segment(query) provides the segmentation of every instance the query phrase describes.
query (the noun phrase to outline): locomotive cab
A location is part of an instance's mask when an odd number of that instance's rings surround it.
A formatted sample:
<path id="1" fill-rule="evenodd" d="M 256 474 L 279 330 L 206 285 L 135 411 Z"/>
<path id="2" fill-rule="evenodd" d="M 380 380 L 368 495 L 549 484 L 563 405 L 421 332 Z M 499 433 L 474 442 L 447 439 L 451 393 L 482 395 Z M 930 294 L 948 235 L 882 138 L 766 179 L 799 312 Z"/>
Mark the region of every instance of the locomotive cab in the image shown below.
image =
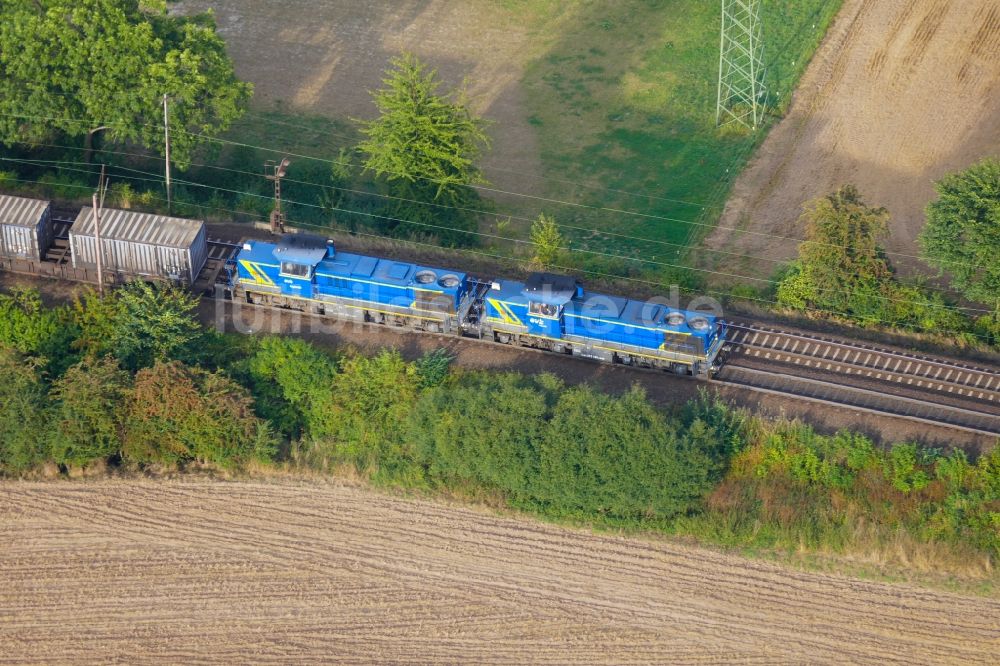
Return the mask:
<path id="1" fill-rule="evenodd" d="M 528 302 L 527 333 L 561 340 L 564 331 L 563 318 L 565 305 L 575 298 L 582 298 L 583 287 L 572 277 L 548 273 L 534 273 L 526 281 L 521 293 Z"/>
<path id="2" fill-rule="evenodd" d="M 304 298 L 313 298 L 316 266 L 325 258 L 334 256 L 334 248 L 332 242 L 317 236 L 298 234 L 286 234 L 271 252 L 278 265 L 277 284 L 285 295 Z"/>

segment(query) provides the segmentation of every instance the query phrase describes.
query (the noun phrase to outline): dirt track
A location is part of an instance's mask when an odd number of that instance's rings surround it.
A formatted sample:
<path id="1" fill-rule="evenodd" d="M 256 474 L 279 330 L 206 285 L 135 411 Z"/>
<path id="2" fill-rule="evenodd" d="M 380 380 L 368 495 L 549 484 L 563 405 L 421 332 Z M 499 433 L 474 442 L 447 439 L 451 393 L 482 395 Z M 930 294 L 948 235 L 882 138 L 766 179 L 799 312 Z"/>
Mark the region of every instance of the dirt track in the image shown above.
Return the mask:
<path id="1" fill-rule="evenodd" d="M 773 129 L 747 170 L 738 178 L 720 225 L 752 232 L 744 235 L 718 228 L 706 241 L 707 245 L 774 260 L 794 257 L 797 242 L 771 238 L 767 234 L 801 239 L 804 231 L 795 224 L 804 202 L 853 182 L 869 203 L 887 207 L 892 217 L 887 247 L 891 252 L 918 255 L 915 240 L 924 223 L 923 207 L 934 197 L 932 181 L 951 171 L 962 169 L 983 157 L 1000 154 L 1000 5 L 991 0 L 845 0 L 839 15 L 797 89 L 789 114 Z M 734 272 L 772 273 L 776 264 L 765 260 L 747 261 Z M 929 270 L 915 259 L 897 254 L 889 257 L 903 270 Z"/>
<path id="2" fill-rule="evenodd" d="M 796 571 L 699 549 L 588 534 L 424 501 L 398 499 L 351 487 L 239 483 L 104 481 L 93 483 L 5 483 L 0 494 L 0 662 L 159 661 L 177 663 L 286 662 L 292 658 L 344 662 L 605 663 L 751 662 L 755 663 L 900 662 L 988 663 L 1000 646 L 1000 602 Z"/>

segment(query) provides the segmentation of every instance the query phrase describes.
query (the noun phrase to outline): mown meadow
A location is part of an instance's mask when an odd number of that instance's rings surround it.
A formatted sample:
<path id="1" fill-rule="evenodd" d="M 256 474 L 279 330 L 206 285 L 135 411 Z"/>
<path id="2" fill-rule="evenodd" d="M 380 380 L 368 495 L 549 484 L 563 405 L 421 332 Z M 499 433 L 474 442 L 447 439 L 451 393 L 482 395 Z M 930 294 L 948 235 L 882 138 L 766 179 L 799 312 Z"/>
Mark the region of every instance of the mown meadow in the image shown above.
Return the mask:
<path id="1" fill-rule="evenodd" d="M 529 66 L 524 81 L 541 141 L 546 173 L 562 179 L 548 184 L 547 193 L 555 198 L 582 202 L 598 210 L 572 208 L 556 211 L 566 223 L 625 236 L 576 234 L 583 247 L 595 247 L 638 258 L 674 263 L 685 260 L 687 247 L 702 237 L 715 223 L 734 180 L 774 120 L 784 112 L 798 80 L 841 4 L 819 0 L 766 0 L 760 4 L 765 34 L 765 83 L 768 93 L 768 118 L 756 133 L 730 126 L 717 129 L 715 112 L 719 61 L 719 3 L 678 0 L 631 0 L 617 3 L 583 3 L 546 54 Z M 651 245 L 627 236 L 633 236 L 674 245 Z M 537 3 L 554 11 L 553 3 Z"/>

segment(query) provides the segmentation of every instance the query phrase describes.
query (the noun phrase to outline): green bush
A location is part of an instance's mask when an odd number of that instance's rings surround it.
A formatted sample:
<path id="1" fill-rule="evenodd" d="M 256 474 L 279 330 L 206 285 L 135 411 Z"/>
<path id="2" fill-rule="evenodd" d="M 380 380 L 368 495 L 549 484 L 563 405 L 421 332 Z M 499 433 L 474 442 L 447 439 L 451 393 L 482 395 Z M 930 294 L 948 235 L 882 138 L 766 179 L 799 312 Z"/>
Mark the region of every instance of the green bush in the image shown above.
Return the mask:
<path id="1" fill-rule="evenodd" d="M 28 358 L 17 351 L 0 344 L 0 470 L 8 474 L 19 474 L 44 463 L 48 458 L 46 425 L 48 419 L 45 386 L 40 375 L 40 360 Z"/>
<path id="2" fill-rule="evenodd" d="M 333 383 L 337 370 L 337 361 L 306 341 L 286 337 L 270 336 L 261 339 L 248 359 L 236 365 L 235 371 L 251 389 L 262 415 L 270 421 L 280 433 L 292 439 L 320 440 L 336 433 L 336 420 L 333 413 Z"/>
<path id="3" fill-rule="evenodd" d="M 551 377 L 528 378 L 514 373 L 493 374 L 482 372 L 458 374 L 445 383 L 425 391 L 415 406 L 408 425 L 408 439 L 414 447 L 414 454 L 431 482 L 444 487 L 476 485 L 502 492 L 514 503 L 525 504 L 531 497 L 533 483 L 538 474 L 538 455 L 544 428 L 558 385 Z"/>
<path id="4" fill-rule="evenodd" d="M 515 374 L 463 373 L 420 396 L 410 420 L 408 438 L 429 482 L 448 487 L 477 485 L 503 494 L 511 503 L 548 514 L 619 521 L 661 520 L 691 510 L 709 488 L 712 467 L 704 443 L 715 445 L 715 437 L 690 437 L 653 408 L 639 388 L 618 397 L 607 396 L 587 387 L 566 388 L 559 379 L 546 375 L 527 377 Z"/>
<path id="5" fill-rule="evenodd" d="M 0 294 L 0 345 L 5 345 L 25 354 L 45 359 L 50 372 L 57 374 L 74 361 L 75 356 L 71 346 L 80 333 L 69 309 L 65 307 L 45 308 L 37 290 L 14 287 L 9 294 Z"/>
<path id="6" fill-rule="evenodd" d="M 422 356 L 415 364 L 419 387 L 423 389 L 440 385 L 448 376 L 451 363 L 455 358 L 446 349 L 437 349 Z"/>
<path id="7" fill-rule="evenodd" d="M 124 425 L 125 400 L 130 390 L 131 376 L 120 369 L 116 361 L 108 357 L 100 359 L 89 357 L 71 367 L 53 385 L 49 397 L 54 401 L 51 451 L 52 459 L 59 464 L 84 465 L 94 460 L 110 457 L 119 452 Z"/>
<path id="8" fill-rule="evenodd" d="M 406 479 L 415 473 L 412 456 L 405 435 L 405 423 L 417 396 L 418 377 L 414 365 L 405 362 L 396 349 L 379 352 L 375 357 L 351 356 L 342 361 L 339 372 L 334 378 L 331 416 L 335 419 L 333 436 L 328 439 L 327 450 L 334 461 L 354 464 L 360 470 L 369 472 L 378 480 L 385 482 Z"/>
<path id="9" fill-rule="evenodd" d="M 210 463 L 223 468 L 242 466 L 252 461 L 266 461 L 272 458 L 275 441 L 269 424 L 254 414 L 252 398 L 246 390 L 225 376 L 171 361 L 158 363 L 138 371 L 126 408 L 124 437 L 122 449 L 124 458 L 140 463 L 174 464 L 195 461 Z"/>
<path id="10" fill-rule="evenodd" d="M 197 319 L 198 300 L 195 295 L 178 288 L 133 279 L 103 299 L 91 291 L 75 303 L 76 320 L 81 328 L 80 346 L 97 355 L 109 354 L 119 359 L 123 366 L 133 371 L 151 365 L 155 362 L 174 359 L 192 363 L 200 359 L 205 335 L 203 328 Z"/>
<path id="11" fill-rule="evenodd" d="M 38 179 L 40 189 L 43 194 L 50 197 L 66 200 L 75 200 L 88 194 L 93 187 L 86 182 L 69 175 L 65 175 L 58 173 L 46 173 Z"/>
<path id="12" fill-rule="evenodd" d="M 553 416 L 544 433 L 539 459 L 539 476 L 534 493 L 538 504 L 551 512 L 582 517 L 604 516 L 621 520 L 660 520 L 690 511 L 710 487 L 708 476 L 709 461 L 705 452 L 686 445 L 674 425 L 650 404 L 642 390 L 637 387 L 617 398 L 598 393 L 586 386 L 564 391 L 553 409 Z"/>
<path id="13" fill-rule="evenodd" d="M 760 431 L 734 459 L 730 472 L 710 497 L 707 514 L 680 527 L 682 531 L 713 535 L 734 544 L 797 548 L 804 541 L 812 548 L 854 549 L 863 548 L 892 548 L 893 540 L 904 534 L 917 543 L 949 543 L 958 557 L 971 546 L 995 560 L 1000 554 L 997 526 L 1000 515 L 1000 449 L 995 448 L 972 466 L 960 450 L 943 457 L 938 450 L 922 448 L 912 443 L 899 443 L 881 450 L 867 436 L 843 431 L 832 436 L 820 435 L 807 426 L 793 423 L 778 423 Z"/>

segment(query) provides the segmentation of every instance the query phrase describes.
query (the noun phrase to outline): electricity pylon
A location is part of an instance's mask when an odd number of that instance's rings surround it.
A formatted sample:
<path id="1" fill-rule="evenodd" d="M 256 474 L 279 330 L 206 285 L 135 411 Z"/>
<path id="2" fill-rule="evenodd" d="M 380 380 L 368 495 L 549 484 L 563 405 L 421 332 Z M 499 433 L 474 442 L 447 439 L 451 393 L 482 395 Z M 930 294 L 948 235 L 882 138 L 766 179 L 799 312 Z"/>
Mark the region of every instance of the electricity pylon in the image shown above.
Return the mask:
<path id="1" fill-rule="evenodd" d="M 756 129 L 763 119 L 765 95 L 763 80 L 763 50 L 762 27 L 760 16 L 760 0 L 721 0 L 722 11 L 717 109 L 717 126 L 732 122 L 738 122 L 752 129 Z"/>

